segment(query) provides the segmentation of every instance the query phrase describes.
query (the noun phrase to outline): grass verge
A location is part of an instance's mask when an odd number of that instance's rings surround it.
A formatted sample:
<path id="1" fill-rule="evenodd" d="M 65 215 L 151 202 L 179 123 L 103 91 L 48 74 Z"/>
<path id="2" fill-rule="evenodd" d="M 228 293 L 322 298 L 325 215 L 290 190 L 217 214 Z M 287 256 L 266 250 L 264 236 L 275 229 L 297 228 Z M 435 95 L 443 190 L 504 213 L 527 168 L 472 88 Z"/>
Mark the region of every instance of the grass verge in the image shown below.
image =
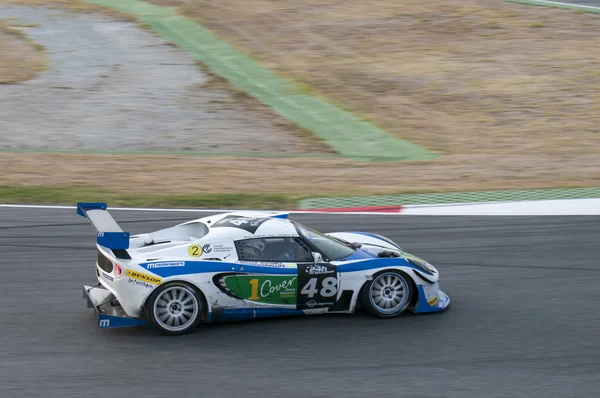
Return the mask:
<path id="1" fill-rule="evenodd" d="M 166 155 L 94 154 L 0 153 L 0 186 L 9 187 L 25 186 L 61 189 L 65 187 L 77 187 L 94 191 L 116 192 L 133 197 L 178 196 L 194 197 L 199 196 L 244 193 L 256 198 L 264 197 L 300 199 L 309 197 L 378 195 L 408 193 L 447 192 L 568 187 L 600 187 L 600 174 L 561 174 L 544 166 L 549 159 L 536 156 L 525 156 L 514 163 L 514 159 L 487 159 L 484 165 L 473 171 L 470 163 L 459 157 L 448 156 L 434 161 L 425 170 L 422 162 L 361 163 L 339 158 L 315 158 L 207 157 Z M 580 167 L 600 170 L 600 156 L 582 155 L 576 158 L 557 158 L 557 167 L 576 170 Z M 448 179 L 450 172 L 462 178 Z M 528 168 L 527 173 L 521 172 L 525 164 Z M 36 201 L 32 195 L 27 201 Z"/>
<path id="2" fill-rule="evenodd" d="M 246 0 L 224 0 L 217 2 L 206 0 L 148 0 L 155 4 L 178 7 L 181 13 L 198 21 L 229 42 L 246 50 L 269 68 L 306 84 L 312 92 L 336 103 L 410 142 L 446 154 L 481 154 L 509 156 L 519 153 L 562 154 L 599 153 L 600 74 L 597 67 L 600 62 L 600 19 L 596 15 L 483 0 L 380 0 L 375 8 L 368 2 L 306 0 L 299 2 L 256 1 L 248 8 Z"/>
<path id="3" fill-rule="evenodd" d="M 0 187 L 0 203 L 13 204 L 31 203 L 48 204 L 73 205 L 80 201 L 105 202 L 113 206 L 144 207 L 195 208 L 225 209 L 230 208 L 245 209 L 288 209 L 295 208 L 298 199 L 283 195 L 273 194 L 246 194 L 242 193 L 230 194 L 165 195 L 131 194 L 107 190 L 79 187 L 29 187 L 16 186 L 12 187 Z"/>
<path id="4" fill-rule="evenodd" d="M 325 153 L 331 155 L 337 155 L 336 149 L 328 145 L 326 141 L 318 137 L 308 130 L 291 121 L 276 114 L 266 105 L 241 90 L 236 88 L 226 80 L 214 73 L 205 65 L 199 61 L 195 61 L 195 65 L 208 77 L 206 81 L 202 83 L 201 87 L 227 91 L 231 96 L 231 102 L 221 102 L 220 106 L 232 106 L 237 105 L 242 107 L 246 111 L 254 113 L 255 115 L 273 120 L 274 124 L 281 129 L 303 140 L 303 147 L 315 153 Z M 144 28 L 149 29 L 149 27 Z"/>
<path id="5" fill-rule="evenodd" d="M 235 86 L 267 105 L 276 113 L 305 128 L 324 140 L 344 157 L 365 160 L 377 160 L 383 158 L 390 160 L 422 160 L 431 159 L 437 156 L 423 148 L 390 135 L 373 124 L 314 96 L 306 94 L 306 90 L 281 77 L 232 45 L 216 37 L 211 31 L 185 17 L 177 16 L 173 8 L 156 6 L 140 0 L 85 0 L 101 5 L 132 13 L 139 17 L 141 21 L 149 23 L 154 31 L 188 52 Z"/>
<path id="6" fill-rule="evenodd" d="M 362 109 L 392 120 L 397 133 L 420 136 L 418 142 L 430 142 L 450 154 L 428 162 L 391 162 L 372 166 L 341 159 L 274 159 L 239 157 L 204 159 L 195 157 L 115 155 L 93 156 L 34 154 L 0 154 L 0 186 L 70 187 L 83 185 L 93 191 L 102 188 L 142 198 L 161 192 L 190 196 L 242 192 L 260 196 L 265 193 L 294 198 L 299 192 L 308 197 L 437 192 L 600 186 L 600 95 L 600 75 L 596 67 L 600 56 L 600 19 L 593 15 L 475 0 L 382 2 L 386 7 L 356 11 L 364 5 L 358 1 L 346 9 L 343 2 L 336 0 L 320 7 L 314 0 L 306 0 L 303 7 L 275 2 L 257 1 L 255 8 L 242 7 L 235 0 L 223 0 L 218 6 L 198 0 L 186 6 L 207 5 L 202 16 L 196 8 L 186 12 L 221 34 L 258 55 L 266 66 L 303 76 L 303 80 L 311 83 L 307 90 L 326 94 L 355 109 Z M 318 33 L 326 44 L 309 43 L 311 29 Z M 310 14 L 315 22 L 305 23 Z"/>

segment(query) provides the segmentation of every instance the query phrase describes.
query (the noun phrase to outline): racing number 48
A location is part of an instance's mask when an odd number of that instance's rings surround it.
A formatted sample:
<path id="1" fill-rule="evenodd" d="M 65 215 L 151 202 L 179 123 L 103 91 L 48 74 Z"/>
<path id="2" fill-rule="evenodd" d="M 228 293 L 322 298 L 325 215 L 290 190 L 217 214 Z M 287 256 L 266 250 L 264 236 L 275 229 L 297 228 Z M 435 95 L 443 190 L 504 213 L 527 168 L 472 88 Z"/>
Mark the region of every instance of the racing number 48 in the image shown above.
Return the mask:
<path id="1" fill-rule="evenodd" d="M 306 295 L 310 298 L 313 298 L 315 294 L 319 293 L 323 297 L 334 297 L 337 293 L 337 279 L 334 277 L 327 277 L 322 280 L 322 286 L 320 292 L 317 286 L 319 278 L 311 278 L 306 285 L 302 288 L 301 293 L 302 295 Z"/>

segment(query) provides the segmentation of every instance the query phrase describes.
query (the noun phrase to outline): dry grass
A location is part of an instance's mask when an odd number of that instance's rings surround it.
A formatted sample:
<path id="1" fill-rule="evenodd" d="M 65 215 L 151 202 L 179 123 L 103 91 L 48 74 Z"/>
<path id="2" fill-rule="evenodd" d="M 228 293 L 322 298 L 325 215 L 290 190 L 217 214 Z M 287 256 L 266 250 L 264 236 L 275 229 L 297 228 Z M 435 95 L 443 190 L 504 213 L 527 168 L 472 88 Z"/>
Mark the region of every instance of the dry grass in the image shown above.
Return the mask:
<path id="1" fill-rule="evenodd" d="M 181 6 L 181 12 L 196 19 L 226 39 L 248 50 L 266 65 L 312 86 L 316 92 L 377 123 L 398 136 L 432 149 L 451 154 L 482 154 L 510 156 L 523 153 L 558 154 L 600 153 L 600 17 L 596 15 L 482 0 L 380 0 L 375 2 L 338 0 L 306 0 L 295 2 L 256 0 L 250 6 L 246 0 L 150 0 L 156 4 Z"/>
<path id="2" fill-rule="evenodd" d="M 600 17 L 593 15 L 480 0 L 380 1 L 305 0 L 297 2 L 254 0 L 251 7 L 246 0 L 151 0 L 162 5 L 182 5 L 182 10 L 236 45 L 248 50 L 266 65 L 311 86 L 313 91 L 373 120 L 396 135 L 448 154 L 435 161 L 370 164 L 334 159 L 257 158 L 22 154 L 0 153 L 0 186 L 32 186 L 101 188 L 133 194 L 185 194 L 238 192 L 273 193 L 305 196 L 373 194 L 587 186 L 600 186 L 600 71 Z M 38 0 L 17 0 L 22 3 Z"/>
<path id="3" fill-rule="evenodd" d="M 35 76 L 39 71 L 44 70 L 47 66 L 47 60 L 44 53 L 44 47 L 30 39 L 20 28 L 25 27 L 12 20 L 0 20 L 0 55 L 0 84 L 16 83 L 27 80 Z"/>
<path id="4" fill-rule="evenodd" d="M 88 155 L 0 153 L 0 186 L 61 187 L 67 186 L 108 190 L 125 194 L 172 195 L 227 193 L 268 194 L 272 193 L 295 196 L 352 195 L 422 192 L 486 190 L 502 188 L 541 188 L 600 185 L 600 173 L 590 174 L 564 172 L 545 166 L 549 163 L 561 164 L 565 170 L 600 170 L 600 156 L 584 155 L 578 157 L 539 155 L 505 158 L 499 157 L 452 155 L 430 162 L 425 169 L 422 162 L 359 164 L 348 160 L 315 158 L 263 158 L 171 156 L 109 155 Z"/>

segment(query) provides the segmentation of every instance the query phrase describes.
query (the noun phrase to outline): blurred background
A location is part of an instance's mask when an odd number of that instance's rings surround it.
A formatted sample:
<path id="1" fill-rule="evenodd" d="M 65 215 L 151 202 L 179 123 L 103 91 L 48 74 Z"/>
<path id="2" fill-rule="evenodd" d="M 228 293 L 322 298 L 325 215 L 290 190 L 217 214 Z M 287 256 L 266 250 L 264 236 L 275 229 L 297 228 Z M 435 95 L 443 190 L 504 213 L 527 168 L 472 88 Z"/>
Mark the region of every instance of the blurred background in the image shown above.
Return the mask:
<path id="1" fill-rule="evenodd" d="M 497 1 L 470 0 L 442 1 L 380 1 L 154 0 L 149 2 L 105 0 L 3 0 L 0 10 L 0 103 L 0 201 L 73 202 L 82 197 L 107 200 L 114 204 L 192 206 L 292 207 L 305 198 L 412 193 L 583 187 L 597 187 L 600 176 L 600 69 L 600 18 L 593 13 Z"/>
<path id="2" fill-rule="evenodd" d="M 106 202 L 111 206 L 228 209 L 299 209 L 533 199 L 600 198 L 600 0 L 570 0 L 566 3 L 527 0 L 0 0 L 0 353 L 0 397 L 182 396 L 187 397 L 275 396 L 320 397 L 565 397 L 595 397 L 599 388 L 597 261 L 599 217 L 493 217 L 297 215 L 299 221 L 323 231 L 363 230 L 387 236 L 440 269 L 442 287 L 452 299 L 453 309 L 437 316 L 409 316 L 383 323 L 364 316 L 274 320 L 202 328 L 192 335 L 166 340 L 145 329 L 100 331 L 81 297 L 81 284 L 93 281 L 94 230 L 71 209 L 10 207 L 6 204 L 74 204 L 79 201 Z M 207 213 L 119 211 L 114 217 L 132 234 L 163 228 Z"/>

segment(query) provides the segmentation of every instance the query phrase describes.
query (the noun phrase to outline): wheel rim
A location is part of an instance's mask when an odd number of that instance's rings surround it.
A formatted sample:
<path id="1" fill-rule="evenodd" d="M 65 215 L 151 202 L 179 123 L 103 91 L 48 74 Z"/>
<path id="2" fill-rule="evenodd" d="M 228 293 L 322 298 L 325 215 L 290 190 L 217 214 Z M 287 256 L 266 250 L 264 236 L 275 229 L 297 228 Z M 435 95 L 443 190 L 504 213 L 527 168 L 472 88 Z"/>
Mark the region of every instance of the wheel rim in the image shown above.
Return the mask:
<path id="1" fill-rule="evenodd" d="M 195 321 L 198 316 L 199 310 L 199 303 L 194 293 L 188 288 L 181 286 L 172 286 L 160 292 L 154 303 L 153 309 L 156 320 L 161 327 L 170 331 L 180 331 L 186 329 Z"/>
<path id="2" fill-rule="evenodd" d="M 377 311 L 384 314 L 392 314 L 397 312 L 403 308 L 406 304 L 409 296 L 408 291 L 408 285 L 405 279 L 397 273 L 384 273 L 376 278 L 371 285 L 369 293 L 370 302 Z"/>

